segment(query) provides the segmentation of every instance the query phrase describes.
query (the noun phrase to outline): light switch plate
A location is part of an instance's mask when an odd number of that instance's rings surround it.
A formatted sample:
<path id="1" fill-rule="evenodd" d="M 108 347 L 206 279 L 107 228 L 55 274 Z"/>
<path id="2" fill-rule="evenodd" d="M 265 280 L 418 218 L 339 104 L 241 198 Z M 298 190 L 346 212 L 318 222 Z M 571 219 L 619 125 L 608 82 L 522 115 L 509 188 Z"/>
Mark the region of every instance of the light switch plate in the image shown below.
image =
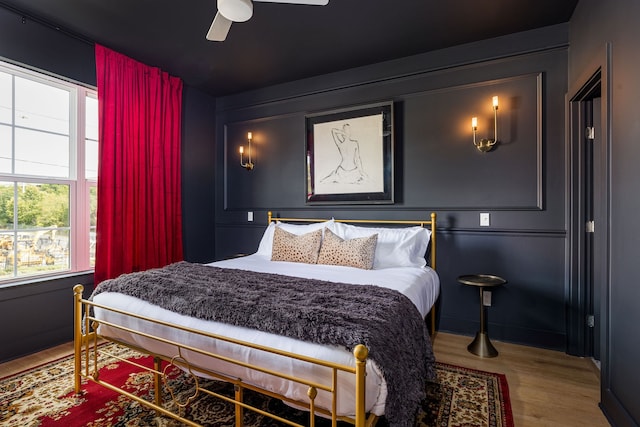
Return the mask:
<path id="1" fill-rule="evenodd" d="M 490 226 L 490 214 L 488 213 L 480 213 L 480 226 L 484 226 L 486 227 Z"/>
<path id="2" fill-rule="evenodd" d="M 252 222 L 254 218 L 253 217 L 253 212 L 251 211 L 249 211 L 247 215 L 247 220 L 248 222 Z"/>

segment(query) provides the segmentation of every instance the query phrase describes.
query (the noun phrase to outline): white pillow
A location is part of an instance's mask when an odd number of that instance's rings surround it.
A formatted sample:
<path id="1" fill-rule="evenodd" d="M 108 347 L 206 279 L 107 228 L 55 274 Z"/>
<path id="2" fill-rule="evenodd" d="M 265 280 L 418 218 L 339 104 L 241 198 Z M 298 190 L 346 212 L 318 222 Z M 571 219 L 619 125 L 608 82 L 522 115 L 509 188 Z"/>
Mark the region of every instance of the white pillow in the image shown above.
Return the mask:
<path id="1" fill-rule="evenodd" d="M 374 259 L 373 269 L 377 269 L 397 267 L 424 267 L 426 263 L 425 254 L 430 241 L 431 230 L 419 226 L 399 228 L 366 227 L 356 226 L 339 222 L 335 222 L 328 227 L 344 240 L 369 236 L 377 232 L 378 236 Z"/>
<path id="2" fill-rule="evenodd" d="M 327 221 L 307 224 L 295 224 L 273 221 L 267 227 L 260 242 L 256 253 L 258 254 L 267 256 L 271 259 L 273 244 L 274 232 L 276 225 L 288 232 L 297 235 L 301 235 L 320 229 L 322 229 L 332 223 L 333 223 L 333 219 Z"/>

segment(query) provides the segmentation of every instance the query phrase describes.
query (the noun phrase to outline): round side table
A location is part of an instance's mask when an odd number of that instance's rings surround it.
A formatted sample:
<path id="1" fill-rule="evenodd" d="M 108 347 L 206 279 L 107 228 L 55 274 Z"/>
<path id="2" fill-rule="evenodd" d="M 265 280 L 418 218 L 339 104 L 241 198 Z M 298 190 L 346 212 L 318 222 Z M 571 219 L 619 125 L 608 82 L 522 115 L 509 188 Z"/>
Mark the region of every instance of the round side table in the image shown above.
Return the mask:
<path id="1" fill-rule="evenodd" d="M 483 301 L 483 293 L 485 289 L 502 285 L 508 282 L 506 280 L 498 276 L 482 274 L 477 274 L 473 275 L 463 275 L 458 277 L 457 281 L 462 284 L 470 286 L 475 286 L 479 288 L 480 294 L 480 331 L 476 333 L 475 339 L 469 344 L 467 348 L 469 352 L 478 356 L 488 358 L 497 356 L 498 352 L 491 343 L 486 330 L 485 307 Z"/>

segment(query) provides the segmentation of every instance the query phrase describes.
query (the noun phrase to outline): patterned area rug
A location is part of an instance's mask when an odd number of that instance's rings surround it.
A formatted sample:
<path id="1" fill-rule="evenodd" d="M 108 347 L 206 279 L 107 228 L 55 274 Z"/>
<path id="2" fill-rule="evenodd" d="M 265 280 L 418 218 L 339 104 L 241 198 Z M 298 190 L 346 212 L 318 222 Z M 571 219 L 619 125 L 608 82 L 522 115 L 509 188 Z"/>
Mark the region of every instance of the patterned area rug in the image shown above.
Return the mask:
<path id="1" fill-rule="evenodd" d="M 90 426 L 157 426 L 170 427 L 182 425 L 170 418 L 159 416 L 152 410 L 91 382 L 84 383 L 81 395 L 77 396 L 73 393 L 73 356 L 67 357 L 0 380 L 0 426 L 30 426 Z M 437 363 L 438 383 L 426 384 L 427 397 L 421 407 L 416 426 L 513 427 L 513 420 L 505 375 L 485 372 Z M 143 371 L 133 372 L 132 366 L 115 360 L 104 365 L 100 372 L 101 378 L 120 384 L 131 393 L 152 401 L 153 391 L 150 374 Z M 234 426 L 233 405 L 209 396 L 200 396 L 187 408 L 186 417 L 206 426 Z M 245 399 L 249 404 L 280 414 L 303 425 L 309 424 L 306 414 L 285 405 L 280 401 L 246 391 Z M 182 401 L 192 394 L 190 379 L 178 372 L 170 384 L 175 397 Z M 135 359 L 137 363 L 150 366 L 151 360 L 131 350 L 108 344 L 110 352 L 127 359 Z M 284 425 L 245 409 L 245 426 L 250 427 Z M 233 387 L 225 383 L 204 379 L 204 387 L 229 396 L 233 396 Z M 169 392 L 164 386 L 163 391 L 165 402 L 171 402 Z M 175 410 L 175 403 L 166 403 L 167 409 Z M 376 426 L 388 426 L 383 417 Z M 321 419 L 316 425 L 330 425 Z"/>

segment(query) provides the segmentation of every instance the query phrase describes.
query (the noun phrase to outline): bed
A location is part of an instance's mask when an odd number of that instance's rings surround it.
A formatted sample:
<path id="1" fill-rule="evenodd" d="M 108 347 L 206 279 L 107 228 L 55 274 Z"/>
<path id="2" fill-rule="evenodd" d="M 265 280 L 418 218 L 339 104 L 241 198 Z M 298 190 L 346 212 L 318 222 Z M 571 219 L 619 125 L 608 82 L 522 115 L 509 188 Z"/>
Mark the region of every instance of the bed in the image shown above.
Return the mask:
<path id="1" fill-rule="evenodd" d="M 343 420 L 360 427 L 373 425 L 384 414 L 391 425 L 411 425 L 411 410 L 423 396 L 415 385 L 433 377 L 433 357 L 429 335 L 434 335 L 435 303 L 439 294 L 439 280 L 436 271 L 435 213 L 428 220 L 406 221 L 275 218 L 269 213 L 268 224 L 256 253 L 204 265 L 181 262 L 162 268 L 127 275 L 100 284 L 89 299 L 82 299 L 82 285 L 75 286 L 75 392 L 81 392 L 81 378 L 87 378 L 188 425 L 198 425 L 163 407 L 160 397 L 165 371 L 163 361 L 195 376 L 229 381 L 235 385 L 234 396 L 219 395 L 198 387 L 194 393 L 209 393 L 236 405 L 236 426 L 242 426 L 243 410 L 256 410 L 243 401 L 243 390 L 255 390 L 309 412 L 308 425 L 315 425 L 316 416 L 330 419 L 332 426 Z M 123 344 L 154 356 L 155 402 L 145 401 L 99 379 L 100 347 L 98 343 L 105 340 Z M 164 287 L 172 296 L 154 296 Z M 279 421 L 294 425 L 275 414 L 265 414 Z"/>

